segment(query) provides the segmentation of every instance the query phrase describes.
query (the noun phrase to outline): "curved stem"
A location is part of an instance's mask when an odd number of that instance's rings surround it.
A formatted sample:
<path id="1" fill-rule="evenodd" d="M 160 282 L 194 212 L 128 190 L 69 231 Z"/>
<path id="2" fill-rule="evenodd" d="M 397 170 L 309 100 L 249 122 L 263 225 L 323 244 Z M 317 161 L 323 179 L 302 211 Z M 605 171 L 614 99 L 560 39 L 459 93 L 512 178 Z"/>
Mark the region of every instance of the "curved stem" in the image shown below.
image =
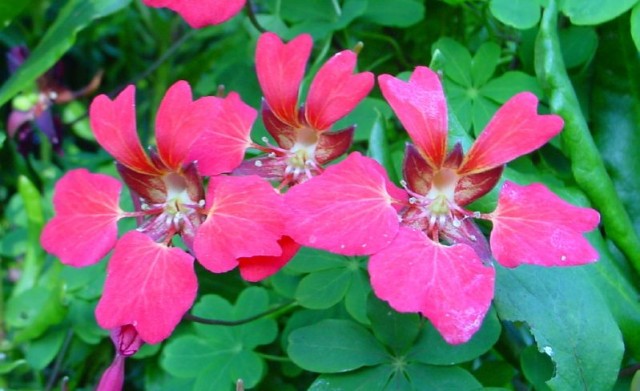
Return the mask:
<path id="1" fill-rule="evenodd" d="M 268 31 L 260 24 L 254 12 L 253 7 L 251 0 L 247 0 L 245 9 L 248 17 L 251 23 L 259 32 L 264 33 Z"/>
<path id="2" fill-rule="evenodd" d="M 211 325 L 228 326 L 235 326 L 245 324 L 283 310 L 288 307 L 292 307 L 297 304 L 294 299 L 290 301 L 268 310 L 250 317 L 244 319 L 233 321 L 210 319 L 201 317 L 191 314 L 185 314 L 184 319 L 199 323 Z"/>

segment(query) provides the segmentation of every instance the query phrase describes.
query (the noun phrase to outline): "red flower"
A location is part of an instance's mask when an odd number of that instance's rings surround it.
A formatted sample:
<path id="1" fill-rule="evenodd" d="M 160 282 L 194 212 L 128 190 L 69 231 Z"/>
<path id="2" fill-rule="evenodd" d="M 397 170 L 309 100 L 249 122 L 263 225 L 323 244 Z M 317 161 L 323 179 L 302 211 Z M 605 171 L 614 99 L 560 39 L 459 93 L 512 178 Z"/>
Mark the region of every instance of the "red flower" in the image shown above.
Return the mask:
<path id="1" fill-rule="evenodd" d="M 180 14 L 185 21 L 193 28 L 201 28 L 207 26 L 220 24 L 230 19 L 238 13 L 244 6 L 247 0 L 143 0 L 144 4 L 151 7 L 163 7 L 168 8 Z"/>
<path id="2" fill-rule="evenodd" d="M 304 108 L 299 107 L 299 91 L 311 50 L 312 40 L 309 35 L 301 35 L 285 45 L 274 33 L 265 33 L 259 38 L 256 53 L 256 65 L 258 78 L 264 94 L 262 113 L 264 125 L 279 146 L 269 146 L 252 145 L 269 155 L 245 161 L 234 173 L 239 174 L 256 174 L 269 179 L 281 182 L 281 187 L 294 185 L 322 172 L 322 166 L 345 153 L 350 146 L 353 138 L 353 127 L 334 132 L 330 130 L 333 124 L 354 109 L 373 87 L 373 74 L 369 72 L 353 73 L 356 66 L 357 56 L 355 52 L 348 50 L 337 53 L 322 66 L 311 83 Z"/>
<path id="3" fill-rule="evenodd" d="M 230 171 L 240 162 L 249 139 L 250 128 L 243 125 L 252 122 L 257 114 L 234 94 L 226 98 L 205 97 L 192 102 L 190 86 L 185 82 L 178 82 L 168 90 L 157 113 L 156 124 L 157 151 L 146 155 L 137 136 L 135 117 L 134 86 L 127 87 L 114 101 L 103 95 L 96 98 L 90 108 L 91 125 L 97 140 L 117 161 L 117 168 L 133 197 L 136 211 L 127 213 L 118 208 L 118 199 L 122 186 L 116 179 L 82 169 L 72 170 L 56 184 L 53 201 L 56 215 L 45 227 L 41 240 L 43 247 L 60 258 L 63 263 L 74 266 L 86 266 L 97 262 L 116 246 L 108 266 L 104 291 L 96 310 L 97 321 L 102 327 L 111 329 L 130 324 L 134 326 L 144 342 L 157 343 L 168 336 L 195 299 L 197 287 L 193 256 L 178 247 L 172 247 L 173 238 L 178 235 L 203 266 L 214 272 L 223 272 L 235 268 L 241 258 L 252 256 L 279 256 L 283 252 L 278 242 L 282 235 L 281 198 L 266 181 L 257 177 L 230 177 L 217 174 Z M 117 221 L 124 217 L 136 217 L 139 227 L 117 239 Z M 206 196 L 200 176 L 211 175 Z M 200 145 L 208 142 L 206 149 Z"/>
<path id="4" fill-rule="evenodd" d="M 285 197 L 290 210 L 287 233 L 299 243 L 349 255 L 372 255 L 368 264 L 372 286 L 376 295 L 400 312 L 420 312 L 429 319 L 450 344 L 467 342 L 480 326 L 492 300 L 495 272 L 490 263 L 492 255 L 502 266 L 513 267 L 524 263 L 546 266 L 567 266 L 594 262 L 599 255 L 581 235 L 599 224 L 599 214 L 592 209 L 576 207 L 562 200 L 540 184 L 521 186 L 507 181 L 502 187 L 496 210 L 490 214 L 468 211 L 465 206 L 487 193 L 496 185 L 505 163 L 540 147 L 561 130 L 564 121 L 556 115 L 537 115 L 537 98 L 528 92 L 516 95 L 499 110 L 464 157 L 459 144 L 447 153 L 447 116 L 446 103 L 439 77 L 426 67 L 417 67 L 408 83 L 385 74 L 379 77 L 382 92 L 415 143 L 407 147 L 404 163 L 404 191 L 391 184 L 381 166 L 374 161 L 355 153 L 320 176 L 290 190 Z M 478 218 L 490 220 L 494 225 L 489 244 L 472 220 Z"/>

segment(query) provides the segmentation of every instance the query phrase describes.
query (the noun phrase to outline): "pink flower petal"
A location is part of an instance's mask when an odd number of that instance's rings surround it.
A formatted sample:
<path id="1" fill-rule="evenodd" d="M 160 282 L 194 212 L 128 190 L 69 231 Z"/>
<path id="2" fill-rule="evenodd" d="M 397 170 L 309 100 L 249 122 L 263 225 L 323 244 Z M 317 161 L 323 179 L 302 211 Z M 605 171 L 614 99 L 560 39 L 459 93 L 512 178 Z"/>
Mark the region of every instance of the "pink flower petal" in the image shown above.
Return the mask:
<path id="1" fill-rule="evenodd" d="M 194 243 L 195 254 L 202 265 L 211 271 L 217 273 L 229 271 L 238 265 L 238 258 L 258 256 L 279 256 L 283 253 L 278 241 L 283 236 L 282 197 L 264 180 L 255 176 L 239 177 L 219 176 L 210 179 L 207 195 L 208 218 L 198 229 Z"/>
<path id="2" fill-rule="evenodd" d="M 160 342 L 168 337 L 195 300 L 198 285 L 193 265 L 193 257 L 176 247 L 169 247 L 155 242 L 145 235 L 136 231 L 131 231 L 123 236 L 118 242 L 109 263 L 103 294 L 96 309 L 96 318 L 101 327 L 109 329 L 130 324 L 136 328 L 143 341 L 153 344 Z"/>
<path id="3" fill-rule="evenodd" d="M 373 87 L 374 77 L 372 73 L 366 72 L 353 74 L 356 66 L 357 56 L 353 51 L 346 50 L 336 54 L 321 67 L 310 86 L 306 102 L 306 120 L 314 129 L 323 130 L 330 128 L 334 123 L 349 113 L 366 97 Z"/>
<path id="4" fill-rule="evenodd" d="M 339 163 L 328 168 L 324 173 L 290 189 L 284 196 L 287 207 L 287 234 L 300 244 L 346 255 L 364 255 L 374 253 L 387 246 L 393 239 L 398 229 L 399 222 L 396 208 L 397 204 L 406 203 L 407 197 L 406 193 L 391 183 L 382 167 L 374 160 L 355 152 Z"/>
<path id="5" fill-rule="evenodd" d="M 278 272 L 283 267 L 296 255 L 301 246 L 285 235 L 278 242 L 282 249 L 282 255 L 278 256 L 258 256 L 238 259 L 240 273 L 243 279 L 252 282 L 256 282 L 268 277 Z"/>
<path id="6" fill-rule="evenodd" d="M 203 131 L 210 126 L 216 112 L 215 97 L 204 97 L 193 102 L 191 88 L 186 81 L 178 81 L 169 88 L 161 103 L 156 116 L 156 136 L 158 153 L 165 166 L 173 170 L 179 170 L 186 161 L 190 148 Z"/>
<path id="7" fill-rule="evenodd" d="M 282 121 L 288 124 L 293 125 L 298 123 L 298 96 L 300 85 L 305 73 L 305 69 L 313 43 L 311 36 L 307 34 L 302 34 L 285 45 L 276 34 L 268 32 L 261 35 L 257 43 L 256 56 L 256 68 L 258 79 L 268 105 L 276 116 Z"/>
<path id="8" fill-rule="evenodd" d="M 468 152 L 459 170 L 460 175 L 482 172 L 504 164 L 518 157 L 538 149 L 561 131 L 564 123 L 561 117 L 554 115 L 537 115 L 538 98 L 530 92 L 523 92 L 514 96 L 499 109 Z"/>
<path id="9" fill-rule="evenodd" d="M 578 265 L 595 262 L 599 257 L 597 252 L 581 234 L 592 230 L 598 225 L 600 217 L 598 212 L 592 209 L 573 206 L 560 198 L 540 183 L 523 186 L 507 181 L 500 192 L 497 209 L 490 216 L 494 226 L 490 238 L 491 249 L 497 261 L 507 267 L 515 267 L 521 264 L 533 264 L 545 266 L 565 266 Z"/>
<path id="10" fill-rule="evenodd" d="M 428 68 L 424 67 L 417 67 L 407 83 L 389 75 L 381 75 L 378 79 L 383 94 L 418 148 L 423 152 L 424 156 L 433 168 L 440 168 L 445 159 L 447 142 L 448 125 L 447 120 L 447 106 L 439 76 Z"/>
<path id="11" fill-rule="evenodd" d="M 386 301 L 399 312 L 419 312 L 430 320 L 446 341 L 452 344 L 460 344 L 468 341 L 480 327 L 493 297 L 495 270 L 490 267 L 484 266 L 472 249 L 465 245 L 443 246 L 428 239 L 425 234 L 407 227 L 401 227 L 393 243 L 388 247 L 371 257 L 368 265 L 372 287 L 376 296 Z"/>
<path id="12" fill-rule="evenodd" d="M 105 95 L 100 95 L 93 100 L 90 107 L 90 121 L 93 132 L 99 144 L 117 160 L 132 170 L 148 174 L 157 174 L 158 170 L 153 165 L 143 149 L 137 134 L 136 125 L 135 102 L 135 87 L 131 84 L 112 101 Z"/>
<path id="13" fill-rule="evenodd" d="M 60 258 L 61 262 L 68 265 L 79 267 L 87 266 L 96 263 L 106 255 L 113 247 L 117 239 L 117 224 L 122 212 L 118 205 L 119 197 L 122 187 L 121 183 L 115 179 L 101 174 L 93 174 L 85 169 L 76 169 L 68 172 L 57 183 L 54 190 L 53 203 L 56 215 L 45 226 L 40 239 L 44 249 Z"/>
<path id="14" fill-rule="evenodd" d="M 208 97 L 207 107 L 210 112 L 207 116 L 207 125 L 203 126 L 204 130 L 196 142 L 192 145 L 188 160 L 198 161 L 198 170 L 201 175 L 215 175 L 230 172 L 242 162 L 246 150 L 251 144 L 250 134 L 252 125 L 257 116 L 257 111 L 243 102 L 237 93 L 230 93 L 226 98 Z"/>
<path id="15" fill-rule="evenodd" d="M 245 4 L 246 0 L 200 0 L 196 1 L 190 0 L 142 0 L 146 5 L 152 7 L 166 7 L 180 14 L 185 21 L 193 28 L 201 28 L 207 26 L 220 24 L 228 20 L 240 12 Z"/>

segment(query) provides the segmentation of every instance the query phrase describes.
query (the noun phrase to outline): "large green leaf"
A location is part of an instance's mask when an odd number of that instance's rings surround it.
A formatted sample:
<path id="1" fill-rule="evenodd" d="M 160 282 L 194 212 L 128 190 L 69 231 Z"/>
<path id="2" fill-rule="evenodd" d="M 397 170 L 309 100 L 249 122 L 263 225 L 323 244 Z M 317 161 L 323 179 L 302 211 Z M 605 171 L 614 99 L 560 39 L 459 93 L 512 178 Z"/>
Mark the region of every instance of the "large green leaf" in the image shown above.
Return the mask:
<path id="1" fill-rule="evenodd" d="M 565 0 L 560 3 L 562 12 L 569 17 L 572 23 L 578 25 L 596 25 L 613 19 L 631 8 L 638 0 L 617 0 L 613 1 L 591 0 Z"/>
<path id="2" fill-rule="evenodd" d="M 366 366 L 379 364 L 387 360 L 387 356 L 383 348 L 368 331 L 356 323 L 346 320 L 327 319 L 310 326 L 297 329 L 289 335 L 288 354 L 295 364 L 307 370 L 324 373 L 331 373 L 349 371 Z"/>
<path id="3" fill-rule="evenodd" d="M 426 325 L 422 331 L 418 340 L 414 345 L 408 356 L 411 360 L 415 360 L 426 364 L 445 365 L 452 365 L 472 360 L 486 352 L 495 344 L 499 337 L 501 332 L 501 326 L 494 310 L 490 310 L 485 317 L 482 326 L 474 336 L 466 343 L 458 345 L 451 345 L 444 340 L 439 332 L 430 324 Z"/>
<path id="4" fill-rule="evenodd" d="M 408 366 L 406 370 L 407 376 L 415 391 L 423 390 L 438 391 L 461 390 L 477 390 L 483 387 L 470 373 L 463 369 L 458 367 L 439 367 L 419 364 L 415 363 Z"/>
<path id="5" fill-rule="evenodd" d="M 375 391 L 384 390 L 388 382 L 390 377 L 393 373 L 393 368 L 386 365 L 381 365 L 370 368 L 364 368 L 343 374 L 334 374 L 322 375 L 315 380 L 309 388 L 309 391 L 332 391 L 339 390 L 362 391 Z"/>
<path id="6" fill-rule="evenodd" d="M 384 0 L 368 0 L 368 6 L 362 18 L 383 26 L 402 27 L 407 27 L 417 23 L 424 18 L 425 12 L 425 8 L 423 2 L 416 0 L 396 0 L 392 1 Z"/>
<path id="7" fill-rule="evenodd" d="M 372 295 L 368 301 L 368 314 L 374 334 L 378 340 L 398 354 L 403 354 L 413 343 L 420 332 L 422 320 L 418 314 L 402 314 L 395 311 L 386 303 L 378 299 Z"/>
<path id="8" fill-rule="evenodd" d="M 262 378 L 265 367 L 263 360 L 252 350 L 257 346 L 272 342 L 278 333 L 275 320 L 262 318 L 236 326 L 195 324 L 196 335 L 183 335 L 173 339 L 166 345 L 161 357 L 161 366 L 173 376 L 185 378 L 195 378 L 194 390 L 228 389 L 238 378 L 242 378 L 247 387 L 254 387 Z M 194 314 L 206 318 L 230 321 L 242 320 L 267 310 L 268 298 L 266 290 L 256 287 L 243 290 L 234 307 L 218 295 L 205 295 L 194 307 Z"/>
<path id="9" fill-rule="evenodd" d="M 69 0 L 61 10 L 55 21 L 25 62 L 9 79 L 0 89 L 0 106 L 4 105 L 7 101 L 32 83 L 56 63 L 69 49 L 74 44 L 77 33 L 88 25 L 94 20 L 115 12 L 128 5 L 131 0 Z"/>
<path id="10" fill-rule="evenodd" d="M 532 266 L 521 266 L 514 269 L 497 268 L 497 283 L 494 301 L 501 319 L 516 322 L 526 322 L 530 327 L 539 350 L 549 355 L 555 364 L 555 375 L 547 383 L 552 389 L 565 390 L 583 389 L 606 390 L 612 388 L 616 380 L 624 349 L 621 333 L 608 307 L 599 292 L 593 288 L 579 268 L 547 268 Z"/>
<path id="11" fill-rule="evenodd" d="M 309 274 L 301 280 L 295 295 L 296 300 L 304 307 L 312 309 L 323 309 L 328 308 L 336 304 L 344 297 L 351 282 L 351 272 L 345 268 L 335 268 Z"/>
<path id="12" fill-rule="evenodd" d="M 490 10 L 495 17 L 502 22 L 510 26 L 523 30 L 534 27 L 540 19 L 540 3 L 536 0 L 491 0 L 490 5 Z"/>
<path id="13" fill-rule="evenodd" d="M 636 50 L 640 52 L 640 2 L 638 2 L 633 8 L 631 15 L 630 26 L 631 30 L 631 34 L 636 48 Z"/>
<path id="14" fill-rule="evenodd" d="M 629 34 L 629 22 L 625 19 L 621 19 L 602 27 L 603 32 L 595 61 L 595 84 L 591 96 L 592 131 L 596 143 L 616 188 L 617 193 L 621 199 L 637 232 L 640 233 L 640 204 L 637 197 L 640 192 L 640 160 L 637 155 L 640 142 L 640 59 Z"/>

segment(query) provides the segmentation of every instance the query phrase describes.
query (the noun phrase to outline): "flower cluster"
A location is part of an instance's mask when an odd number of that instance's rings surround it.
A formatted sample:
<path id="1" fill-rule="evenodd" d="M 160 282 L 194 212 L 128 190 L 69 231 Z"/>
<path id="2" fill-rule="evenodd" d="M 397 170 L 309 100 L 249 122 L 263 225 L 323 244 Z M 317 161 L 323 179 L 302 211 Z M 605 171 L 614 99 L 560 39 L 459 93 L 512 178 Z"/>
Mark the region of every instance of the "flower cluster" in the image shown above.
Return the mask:
<path id="1" fill-rule="evenodd" d="M 380 75 L 379 81 L 383 94 L 415 143 L 407 145 L 403 168 L 403 189 L 391 183 L 379 163 L 355 153 L 320 176 L 291 190 L 284 196 L 289 207 L 286 232 L 299 243 L 347 255 L 371 255 L 368 267 L 374 293 L 400 312 L 420 312 L 431 321 L 447 341 L 453 344 L 467 342 L 479 328 L 492 300 L 495 271 L 491 263 L 492 257 L 503 266 L 514 267 L 524 263 L 546 266 L 568 266 L 594 262 L 598 255 L 581 233 L 595 229 L 599 222 L 599 214 L 592 209 L 575 207 L 562 200 L 540 184 L 523 186 L 507 181 L 502 186 L 496 210 L 488 215 L 467 210 L 468 205 L 491 190 L 498 183 L 505 163 L 540 147 L 561 130 L 564 121 L 556 115 L 537 115 L 537 99 L 532 93 L 522 93 L 513 97 L 498 111 L 465 156 L 460 145 L 447 149 L 447 106 L 438 75 L 426 67 L 417 67 L 408 83 L 388 75 Z M 490 220 L 493 225 L 489 244 L 473 219 Z M 340 224 L 335 224 L 336 216 L 340 216 Z"/>
<path id="2" fill-rule="evenodd" d="M 109 176 L 78 169 L 68 172 L 56 185 L 53 202 L 56 214 L 43 230 L 41 245 L 67 265 L 79 267 L 95 264 L 111 251 L 104 291 L 95 312 L 99 325 L 112 331 L 117 348 L 116 359 L 103 378 L 106 389 L 122 383 L 123 358 L 134 353 L 142 342 L 157 343 L 168 337 L 195 300 L 198 284 L 194 266 L 195 259 L 210 272 L 221 273 L 238 267 L 245 280 L 258 281 L 278 271 L 303 244 L 346 255 L 371 255 L 368 267 L 374 293 L 400 312 L 419 312 L 429 319 L 449 343 L 467 342 L 479 328 L 493 298 L 495 271 L 492 260 L 508 268 L 530 263 L 545 266 L 577 265 L 595 261 L 598 255 L 582 235 L 598 226 L 599 216 L 594 210 L 569 205 L 540 184 L 523 186 L 507 181 L 502 184 L 496 210 L 486 215 L 469 209 L 469 205 L 498 185 L 506 163 L 543 145 L 562 130 L 563 120 L 555 115 L 537 115 L 538 98 L 528 92 L 516 95 L 501 108 L 466 154 L 458 144 L 448 149 L 447 106 L 439 76 L 426 67 L 417 67 L 408 82 L 383 74 L 378 80 L 383 94 L 414 142 L 406 146 L 401 187 L 393 184 L 380 164 L 355 152 L 336 165 L 324 166 L 349 151 L 355 127 L 334 131 L 332 127 L 370 93 L 375 77 L 369 72 L 355 73 L 357 54 L 349 49 L 335 54 L 319 70 L 310 85 L 304 106 L 300 102 L 300 91 L 313 41 L 304 34 L 285 44 L 273 33 L 260 36 L 255 57 L 258 79 L 264 94 L 261 119 L 277 145 L 254 143 L 249 136 L 258 112 L 241 101 L 237 94 L 193 100 L 190 86 L 182 80 L 169 88 L 156 113 L 155 146 L 145 152 L 136 132 L 135 87 L 129 86 L 114 99 L 101 95 L 90 106 L 90 123 L 97 142 L 116 160 L 116 167 L 133 200 L 134 211 L 123 211 L 118 205 L 123 183 Z M 149 5 L 194 11 L 186 2 L 144 1 Z M 118 220 L 135 218 L 137 228 L 118 237 Z M 217 20 L 225 20 L 245 2 L 226 2 Z M 489 242 L 474 220 L 489 220 L 493 226 Z M 182 14 L 193 26 L 203 25 L 200 15 Z M 245 151 L 254 148 L 265 154 L 245 160 Z"/>

